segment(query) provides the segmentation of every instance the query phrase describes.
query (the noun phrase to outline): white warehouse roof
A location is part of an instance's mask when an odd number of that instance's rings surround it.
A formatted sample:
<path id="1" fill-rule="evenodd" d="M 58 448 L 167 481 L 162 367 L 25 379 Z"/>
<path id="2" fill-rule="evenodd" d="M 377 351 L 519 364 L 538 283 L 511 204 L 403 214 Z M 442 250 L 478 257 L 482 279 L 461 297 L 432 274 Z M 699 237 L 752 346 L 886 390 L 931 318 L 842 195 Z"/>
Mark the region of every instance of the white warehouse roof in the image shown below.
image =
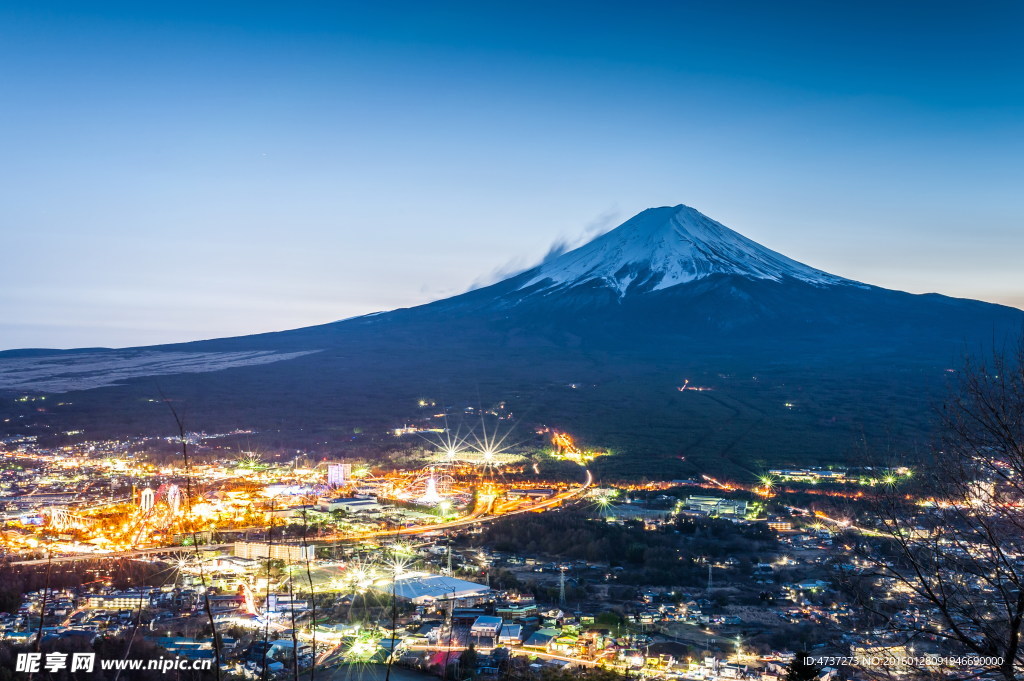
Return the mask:
<path id="1" fill-rule="evenodd" d="M 468 597 L 486 594 L 491 590 L 484 585 L 452 577 L 425 573 L 407 573 L 396 580 L 393 587 L 389 584 L 376 587 L 381 592 L 392 593 L 392 588 L 398 597 L 418 603 L 430 602 L 436 600 Z"/>

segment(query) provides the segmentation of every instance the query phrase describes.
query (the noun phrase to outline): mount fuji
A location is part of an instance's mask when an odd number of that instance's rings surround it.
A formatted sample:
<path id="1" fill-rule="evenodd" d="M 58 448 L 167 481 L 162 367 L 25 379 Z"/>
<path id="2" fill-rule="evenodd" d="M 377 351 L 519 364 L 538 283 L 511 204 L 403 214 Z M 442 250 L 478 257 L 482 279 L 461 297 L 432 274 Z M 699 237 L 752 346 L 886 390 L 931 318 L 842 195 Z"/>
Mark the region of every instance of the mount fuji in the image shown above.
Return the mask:
<path id="1" fill-rule="evenodd" d="M 89 437 L 172 431 L 161 394 L 182 403 L 189 429 L 223 432 L 239 428 L 258 430 L 268 446 L 371 452 L 397 444 L 387 429 L 406 422 L 425 422 L 435 412 L 416 405 L 441 404 L 454 413 L 506 402 L 528 440 L 535 426 L 546 424 L 575 433 L 582 441 L 622 455 L 596 460 L 606 473 L 683 477 L 708 468 L 742 470 L 765 464 L 841 462 L 882 441 L 899 451 L 928 439 L 931 408 L 966 355 L 1022 332 L 1024 313 L 1019 309 L 932 294 L 914 295 L 846 279 L 796 261 L 748 239 L 689 206 L 650 208 L 594 240 L 492 285 L 432 303 L 290 331 L 127 350 L 15 351 L 0 353 L 0 415 L 6 434 L 32 433 L 58 440 L 52 433 L 81 430 Z M 61 405 L 42 412 L 16 396 L 59 392 Z"/>
<path id="2" fill-rule="evenodd" d="M 859 284 L 799 263 L 756 243 L 687 206 L 648 209 L 615 229 L 574 250 L 543 264 L 531 272 L 531 278 L 519 289 L 548 293 L 593 282 L 614 289 L 620 296 L 664 289 L 700 280 L 716 274 L 779 282 L 791 280 L 818 286 Z"/>

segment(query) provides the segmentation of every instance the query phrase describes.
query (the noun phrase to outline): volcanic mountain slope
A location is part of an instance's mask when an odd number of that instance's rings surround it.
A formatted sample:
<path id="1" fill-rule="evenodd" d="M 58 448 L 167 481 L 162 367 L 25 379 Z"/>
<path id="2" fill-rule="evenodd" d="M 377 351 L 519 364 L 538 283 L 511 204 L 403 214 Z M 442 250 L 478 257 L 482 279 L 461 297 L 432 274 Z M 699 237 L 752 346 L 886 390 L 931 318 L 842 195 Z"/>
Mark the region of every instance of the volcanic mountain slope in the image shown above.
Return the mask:
<path id="1" fill-rule="evenodd" d="M 190 428 L 222 431 L 240 427 L 275 433 L 282 444 L 331 448 L 408 420 L 429 415 L 415 407 L 422 398 L 457 407 L 506 401 L 524 425 L 551 424 L 622 455 L 601 460 L 601 466 L 633 474 L 686 475 L 705 468 L 751 471 L 765 464 L 843 460 L 868 442 L 907 446 L 928 436 L 930 409 L 965 353 L 1021 330 L 1024 314 L 1017 309 L 936 295 L 913 295 L 863 284 L 817 270 L 761 246 L 686 206 L 651 208 L 587 244 L 491 286 L 426 305 L 285 332 L 141 349 L 60 353 L 41 351 L 0 353 L 0 388 L 8 393 L 63 392 L 63 406 L 42 413 L 10 400 L 0 405 L 9 431 L 84 429 L 89 435 L 170 430 L 166 408 L 150 400 L 162 393 L 184 404 Z"/>
<path id="2" fill-rule="evenodd" d="M 548 293 L 593 282 L 614 290 L 621 296 L 664 289 L 717 275 L 728 275 L 778 282 L 792 280 L 819 286 L 858 284 L 799 263 L 754 242 L 689 207 L 681 206 L 646 210 L 619 227 L 574 250 L 537 267 L 520 289 Z"/>

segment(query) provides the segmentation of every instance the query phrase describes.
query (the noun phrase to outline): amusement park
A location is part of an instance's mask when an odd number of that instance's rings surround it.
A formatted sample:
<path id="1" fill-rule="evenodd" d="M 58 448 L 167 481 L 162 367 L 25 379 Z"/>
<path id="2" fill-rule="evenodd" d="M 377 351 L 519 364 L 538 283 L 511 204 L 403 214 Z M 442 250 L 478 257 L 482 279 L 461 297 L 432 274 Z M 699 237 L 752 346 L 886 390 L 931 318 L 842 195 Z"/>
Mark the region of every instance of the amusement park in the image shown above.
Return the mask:
<path id="1" fill-rule="evenodd" d="M 404 468 L 373 466 L 357 461 L 336 460 L 276 462 L 267 460 L 259 453 L 245 452 L 227 461 L 182 466 L 159 466 L 143 461 L 133 462 L 128 475 L 124 461 L 108 458 L 77 460 L 75 465 L 113 480 L 111 489 L 71 495 L 44 485 L 20 499 L 21 506 L 6 518 L 5 546 L 11 552 L 36 559 L 102 555 L 174 547 L 266 540 L 272 532 L 285 541 L 299 535 L 319 543 L 364 539 L 369 537 L 420 533 L 460 524 L 469 524 L 527 509 L 540 510 L 556 506 L 588 486 L 589 481 L 545 480 L 539 474 L 536 455 L 510 441 L 511 430 L 502 431 L 481 421 L 475 429 L 446 429 L 424 435 L 423 455 L 418 466 Z M 549 457 L 583 464 L 589 459 L 565 432 L 550 431 Z M 50 465 L 58 475 L 68 462 L 55 456 Z M 131 480 L 118 488 L 112 487 L 119 480 Z"/>

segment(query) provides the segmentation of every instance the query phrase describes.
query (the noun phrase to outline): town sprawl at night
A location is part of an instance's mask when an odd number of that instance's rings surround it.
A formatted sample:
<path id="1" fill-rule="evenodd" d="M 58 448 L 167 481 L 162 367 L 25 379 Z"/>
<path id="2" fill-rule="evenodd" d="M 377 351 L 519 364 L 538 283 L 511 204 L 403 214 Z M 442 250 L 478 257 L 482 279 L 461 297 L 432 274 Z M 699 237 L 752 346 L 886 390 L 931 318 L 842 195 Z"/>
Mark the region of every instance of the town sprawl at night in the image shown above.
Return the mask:
<path id="1" fill-rule="evenodd" d="M 1021 7 L 1014 3 L 609 3 L 146 3 L 53 3 L 0 7 L 5 104 L 0 110 L 2 229 L 0 281 L 0 681 L 627 681 L 1024 681 L 1024 242 Z"/>

